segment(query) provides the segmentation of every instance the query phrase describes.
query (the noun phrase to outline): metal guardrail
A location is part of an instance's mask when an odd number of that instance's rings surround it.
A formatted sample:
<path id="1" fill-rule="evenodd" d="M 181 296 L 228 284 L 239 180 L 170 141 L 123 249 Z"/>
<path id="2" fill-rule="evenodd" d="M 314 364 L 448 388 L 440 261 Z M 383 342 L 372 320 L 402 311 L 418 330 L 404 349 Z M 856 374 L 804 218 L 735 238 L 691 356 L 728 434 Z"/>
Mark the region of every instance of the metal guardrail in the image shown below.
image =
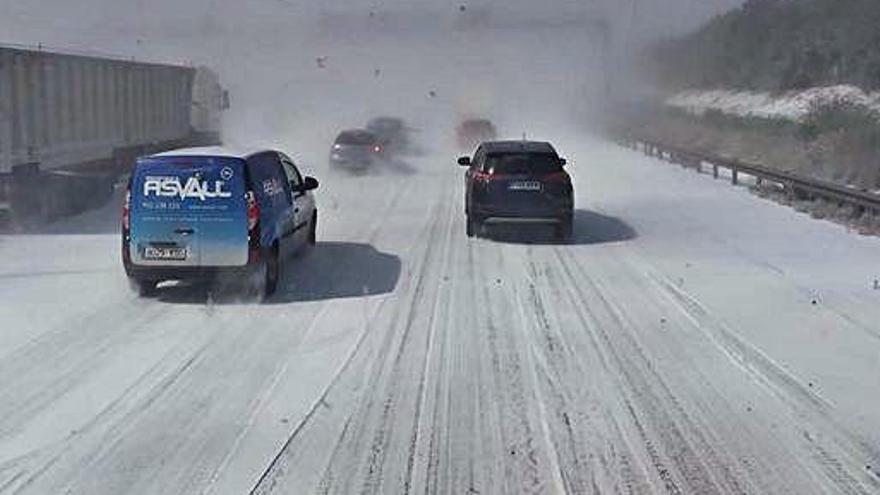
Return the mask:
<path id="1" fill-rule="evenodd" d="M 809 178 L 783 171 L 773 169 L 762 165 L 689 150 L 653 141 L 630 137 L 621 140 L 621 144 L 649 155 L 702 172 L 704 164 L 711 166 L 715 178 L 719 178 L 719 169 L 730 169 L 732 184 L 739 184 L 741 174 L 754 177 L 759 187 L 765 181 L 781 185 L 786 194 L 793 198 L 802 199 L 813 199 L 818 198 L 834 200 L 842 204 L 853 205 L 863 211 L 868 210 L 880 214 L 880 194 L 841 185 L 817 179 Z"/>

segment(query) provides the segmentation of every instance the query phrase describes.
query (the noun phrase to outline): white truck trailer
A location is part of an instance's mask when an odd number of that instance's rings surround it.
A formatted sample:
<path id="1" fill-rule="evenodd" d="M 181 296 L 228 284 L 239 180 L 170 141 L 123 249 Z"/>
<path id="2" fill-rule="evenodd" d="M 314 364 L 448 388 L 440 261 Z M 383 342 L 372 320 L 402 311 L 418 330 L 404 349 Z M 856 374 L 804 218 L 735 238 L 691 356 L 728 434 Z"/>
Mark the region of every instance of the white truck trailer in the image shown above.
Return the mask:
<path id="1" fill-rule="evenodd" d="M 207 68 L 195 68 L 0 46 L 0 208 L 10 218 L 22 223 L 41 222 L 83 210 L 107 200 L 118 177 L 127 172 L 136 156 L 176 147 L 219 142 L 219 115 L 228 105 L 228 95 L 219 84 L 216 75 Z"/>

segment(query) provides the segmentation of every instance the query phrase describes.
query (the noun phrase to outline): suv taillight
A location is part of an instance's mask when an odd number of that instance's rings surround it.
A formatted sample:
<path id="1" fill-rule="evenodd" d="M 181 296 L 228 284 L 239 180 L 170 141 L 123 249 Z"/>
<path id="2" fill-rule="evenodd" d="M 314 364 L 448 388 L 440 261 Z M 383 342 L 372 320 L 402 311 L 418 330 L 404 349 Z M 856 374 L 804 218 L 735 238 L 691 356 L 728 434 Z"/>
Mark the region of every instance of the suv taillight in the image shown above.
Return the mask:
<path id="1" fill-rule="evenodd" d="M 256 197 L 253 191 L 248 191 L 246 194 L 247 213 L 248 227 L 248 232 L 251 233 L 257 228 L 259 222 L 260 210 Z"/>
<path id="2" fill-rule="evenodd" d="M 131 192 L 129 188 L 125 195 L 122 214 L 122 226 L 124 231 L 128 231 L 130 228 L 130 212 Z"/>
<path id="3" fill-rule="evenodd" d="M 570 181 L 570 177 L 567 173 L 563 171 L 564 172 L 557 172 L 549 174 L 544 177 L 544 182 L 557 183 L 566 183 Z"/>

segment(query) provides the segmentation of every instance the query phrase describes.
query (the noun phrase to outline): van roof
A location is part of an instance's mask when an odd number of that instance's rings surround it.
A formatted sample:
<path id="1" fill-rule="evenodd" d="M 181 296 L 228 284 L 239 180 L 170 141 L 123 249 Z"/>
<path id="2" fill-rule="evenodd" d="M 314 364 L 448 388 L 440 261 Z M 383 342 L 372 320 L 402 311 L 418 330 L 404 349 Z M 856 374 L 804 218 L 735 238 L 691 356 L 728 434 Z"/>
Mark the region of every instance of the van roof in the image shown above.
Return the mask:
<path id="1" fill-rule="evenodd" d="M 256 154 L 270 150 L 248 149 L 237 149 L 219 146 L 209 146 L 207 147 L 201 147 L 183 148 L 155 154 L 149 156 L 148 158 L 169 157 L 191 157 L 195 156 L 206 157 L 218 157 L 247 159 Z"/>

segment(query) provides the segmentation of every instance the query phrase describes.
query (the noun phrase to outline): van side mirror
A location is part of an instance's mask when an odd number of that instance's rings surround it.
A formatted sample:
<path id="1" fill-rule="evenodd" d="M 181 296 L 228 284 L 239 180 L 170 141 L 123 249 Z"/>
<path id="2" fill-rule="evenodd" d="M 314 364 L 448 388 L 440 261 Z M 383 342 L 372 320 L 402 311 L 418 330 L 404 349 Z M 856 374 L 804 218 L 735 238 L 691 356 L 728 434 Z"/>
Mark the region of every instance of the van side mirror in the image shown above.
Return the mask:
<path id="1" fill-rule="evenodd" d="M 319 182 L 315 178 L 311 177 L 305 177 L 303 181 L 300 185 L 291 188 L 292 192 L 297 193 L 302 193 L 314 190 L 319 187 Z"/>
<path id="2" fill-rule="evenodd" d="M 560 158 L 559 161 L 560 166 L 565 166 L 567 164 L 567 160 L 564 158 Z"/>
<path id="3" fill-rule="evenodd" d="M 471 165 L 471 161 L 470 157 L 464 156 L 465 157 L 460 157 L 458 160 L 458 164 L 461 166 L 466 167 L 470 167 Z"/>
<path id="4" fill-rule="evenodd" d="M 311 191 L 319 188 L 319 184 L 318 180 L 313 177 L 305 177 L 302 187 L 303 191 Z"/>

